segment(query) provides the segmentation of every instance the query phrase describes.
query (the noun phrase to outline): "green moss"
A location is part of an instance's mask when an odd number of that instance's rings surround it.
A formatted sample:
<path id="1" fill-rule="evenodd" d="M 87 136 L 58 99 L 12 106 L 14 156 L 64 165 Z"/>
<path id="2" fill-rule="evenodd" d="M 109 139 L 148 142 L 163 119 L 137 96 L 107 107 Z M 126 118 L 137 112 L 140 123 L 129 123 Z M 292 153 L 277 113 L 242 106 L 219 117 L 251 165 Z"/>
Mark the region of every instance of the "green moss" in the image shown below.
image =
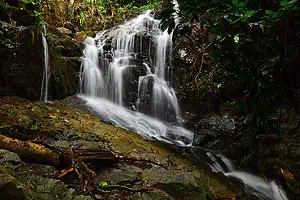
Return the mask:
<path id="1" fill-rule="evenodd" d="M 96 33 L 93 31 L 85 31 L 85 34 L 90 37 L 95 37 Z"/>
<path id="2" fill-rule="evenodd" d="M 194 166 L 190 158 L 181 154 L 177 153 L 176 148 L 174 146 L 146 140 L 135 133 L 110 125 L 102 123 L 96 118 L 87 113 L 81 109 L 67 106 L 59 102 L 54 102 L 54 104 L 32 103 L 26 101 L 18 104 L 18 108 L 12 108 L 9 104 L 5 104 L 0 97 L 0 102 L 3 108 L 0 112 L 1 119 L 4 123 L 12 125 L 16 124 L 23 127 L 31 127 L 32 121 L 24 119 L 20 122 L 20 116 L 30 116 L 30 119 L 35 119 L 35 123 L 41 124 L 41 129 L 47 129 L 48 132 L 55 133 L 56 137 L 62 138 L 67 137 L 63 134 L 72 132 L 79 137 L 85 139 L 97 138 L 98 146 L 105 146 L 109 145 L 113 151 L 121 153 L 137 159 L 150 159 L 167 167 L 168 171 L 158 167 L 142 167 L 130 168 L 131 173 L 139 174 L 139 177 L 142 182 L 157 186 L 171 195 L 175 195 L 180 196 L 180 192 L 184 187 L 184 191 L 192 199 L 195 193 L 190 192 L 193 190 L 197 191 L 199 195 L 199 199 L 205 199 L 206 195 L 218 198 L 232 198 L 236 196 L 233 187 L 228 184 L 227 180 L 220 177 L 220 175 L 214 174 L 205 169 L 200 166 Z M 8 116 L 3 113 L 6 109 L 17 111 L 17 116 Z M 50 119 L 49 115 L 55 111 L 57 114 L 57 120 Z M 11 98 L 10 103 L 16 104 Z M 73 134 L 72 138 L 76 137 Z"/>
<path id="3" fill-rule="evenodd" d="M 179 183 L 175 183 L 163 184 L 161 183 L 154 186 L 156 187 L 163 190 L 170 195 L 176 199 L 195 200 L 205 200 L 209 199 L 207 197 L 210 199 L 214 199 L 213 198 L 212 194 L 209 194 L 205 192 L 201 189 L 192 185 L 186 185 Z"/>

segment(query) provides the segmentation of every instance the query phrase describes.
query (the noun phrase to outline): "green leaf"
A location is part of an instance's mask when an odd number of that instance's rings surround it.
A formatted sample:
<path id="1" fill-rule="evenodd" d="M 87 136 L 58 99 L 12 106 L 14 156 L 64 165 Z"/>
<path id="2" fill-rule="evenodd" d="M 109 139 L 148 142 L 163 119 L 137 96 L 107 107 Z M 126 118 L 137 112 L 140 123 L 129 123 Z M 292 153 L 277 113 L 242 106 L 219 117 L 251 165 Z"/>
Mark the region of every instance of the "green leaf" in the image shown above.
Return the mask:
<path id="1" fill-rule="evenodd" d="M 280 6 L 285 7 L 289 4 L 288 3 L 286 0 L 284 0 L 280 2 Z"/>
<path id="2" fill-rule="evenodd" d="M 252 10 L 249 11 L 246 11 L 243 16 L 242 19 L 243 17 L 243 21 L 245 21 L 252 16 L 254 16 L 252 15 L 256 12 Z"/>
<path id="3" fill-rule="evenodd" d="M 10 125 L 2 125 L 1 124 L 0 129 L 3 129 L 11 127 Z"/>
<path id="4" fill-rule="evenodd" d="M 234 41 L 235 43 L 239 43 L 239 36 L 237 35 L 234 36 Z"/>
<path id="5" fill-rule="evenodd" d="M 39 130 L 40 129 L 40 125 L 36 124 L 35 124 L 31 126 L 31 130 Z"/>
<path id="6" fill-rule="evenodd" d="M 104 181 L 101 181 L 97 183 L 97 186 L 100 188 L 107 188 L 108 184 L 108 183 Z"/>
<path id="7" fill-rule="evenodd" d="M 238 0 L 232 0 L 232 4 L 236 6 L 238 6 Z"/>

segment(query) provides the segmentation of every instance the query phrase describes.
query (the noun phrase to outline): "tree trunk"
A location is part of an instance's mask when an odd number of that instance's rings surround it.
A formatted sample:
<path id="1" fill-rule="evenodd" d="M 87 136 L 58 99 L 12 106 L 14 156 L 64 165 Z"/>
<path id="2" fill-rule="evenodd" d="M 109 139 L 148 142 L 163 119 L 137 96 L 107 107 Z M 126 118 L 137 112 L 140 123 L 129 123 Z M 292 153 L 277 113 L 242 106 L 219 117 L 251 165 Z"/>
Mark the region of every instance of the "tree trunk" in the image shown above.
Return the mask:
<path id="1" fill-rule="evenodd" d="M 15 153 L 19 155 L 21 159 L 25 160 L 26 161 L 35 162 L 43 164 L 59 165 L 59 154 L 58 154 L 46 147 L 42 145 L 37 144 L 27 141 L 22 141 L 17 139 L 13 139 L 9 137 L 2 135 L 0 135 L 0 149 L 4 149 Z"/>
<path id="2" fill-rule="evenodd" d="M 62 161 L 64 156 L 69 155 L 74 159 L 78 160 L 78 159 L 83 161 L 88 160 L 94 162 L 94 164 L 107 165 L 112 165 L 116 164 L 116 156 L 110 151 L 98 149 L 76 149 L 74 150 L 69 148 L 65 148 L 53 146 L 46 144 L 39 144 L 28 141 L 23 141 L 16 139 L 11 138 L 0 134 L 0 149 L 4 149 L 15 153 L 19 155 L 22 160 L 32 162 L 43 164 L 48 164 L 57 167 L 61 167 Z"/>

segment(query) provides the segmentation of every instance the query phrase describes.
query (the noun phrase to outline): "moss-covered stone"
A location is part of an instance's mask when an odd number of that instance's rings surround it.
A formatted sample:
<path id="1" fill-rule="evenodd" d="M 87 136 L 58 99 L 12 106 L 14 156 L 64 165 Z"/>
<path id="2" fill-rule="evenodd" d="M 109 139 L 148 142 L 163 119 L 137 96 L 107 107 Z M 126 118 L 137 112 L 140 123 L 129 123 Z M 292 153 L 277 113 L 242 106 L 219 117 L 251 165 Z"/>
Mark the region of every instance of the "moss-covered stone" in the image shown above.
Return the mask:
<path id="1" fill-rule="evenodd" d="M 226 178 L 199 166 L 195 166 L 189 157 L 179 154 L 174 146 L 146 140 L 134 133 L 114 126 L 103 123 L 82 109 L 81 100 L 74 98 L 70 98 L 63 101 L 59 101 L 51 103 L 46 103 L 32 102 L 16 98 L 0 98 L 1 107 L 0 112 L 0 126 L 4 126 L 11 125 L 10 132 L 3 131 L 3 134 L 13 134 L 15 125 L 24 129 L 18 128 L 19 132 L 27 131 L 29 135 L 39 135 L 43 137 L 45 142 L 50 142 L 58 146 L 80 146 L 80 148 L 104 148 L 108 146 L 115 152 L 120 153 L 137 160 L 152 160 L 159 165 L 141 161 L 139 162 L 125 162 L 120 160 L 117 168 L 113 166 L 103 169 L 103 167 L 95 169 L 97 176 L 95 182 L 104 181 L 111 185 L 124 185 L 135 188 L 146 187 L 151 187 L 150 193 L 156 194 L 147 194 L 143 192 L 139 195 L 139 199 L 180 199 L 181 196 L 180 191 L 183 187 L 190 199 L 197 196 L 198 199 L 204 199 L 210 197 L 219 199 L 226 198 L 232 198 L 236 196 L 237 188 L 230 184 Z M 123 196 L 134 199 L 137 194 L 120 188 L 111 190 L 108 194 L 104 193 L 105 198 L 109 198 Z M 32 125 L 40 125 L 38 130 L 32 130 Z M 98 163 L 101 167 L 104 163 Z M 77 106 L 73 105 L 75 101 Z"/>
<path id="2" fill-rule="evenodd" d="M 20 160 L 17 154 L 3 150 L 0 150 L 0 192 L 1 190 L 0 197 L 2 199 L 27 200 L 60 200 L 71 200 L 75 199 L 82 200 L 92 200 L 92 198 L 88 196 L 77 196 L 74 190 L 66 187 L 68 186 L 60 181 L 54 179 L 46 178 L 39 176 L 33 175 L 25 163 Z M 19 163 L 22 167 L 13 167 L 15 163 Z"/>

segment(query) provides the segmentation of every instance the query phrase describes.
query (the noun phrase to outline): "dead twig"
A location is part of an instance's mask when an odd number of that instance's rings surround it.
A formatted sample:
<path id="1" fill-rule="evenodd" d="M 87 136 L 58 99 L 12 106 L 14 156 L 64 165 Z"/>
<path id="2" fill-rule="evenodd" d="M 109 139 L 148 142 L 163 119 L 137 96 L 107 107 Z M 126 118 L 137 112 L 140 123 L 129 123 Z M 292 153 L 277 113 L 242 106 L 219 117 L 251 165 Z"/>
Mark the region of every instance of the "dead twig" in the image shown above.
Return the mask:
<path id="1" fill-rule="evenodd" d="M 211 46 L 212 42 L 210 42 L 206 47 L 202 48 L 202 58 L 200 67 L 198 73 L 195 78 L 196 85 L 198 83 L 197 80 L 199 76 L 201 73 L 203 66 L 205 53 L 207 49 Z"/>
<path id="2" fill-rule="evenodd" d="M 106 190 L 111 190 L 115 189 L 120 190 L 126 190 L 132 192 L 147 192 L 151 189 L 147 188 L 132 188 L 127 186 L 121 185 L 107 185 L 107 186 L 99 188 L 98 186 L 97 189 L 97 190 L 104 193 L 108 193 L 111 192 Z"/>

